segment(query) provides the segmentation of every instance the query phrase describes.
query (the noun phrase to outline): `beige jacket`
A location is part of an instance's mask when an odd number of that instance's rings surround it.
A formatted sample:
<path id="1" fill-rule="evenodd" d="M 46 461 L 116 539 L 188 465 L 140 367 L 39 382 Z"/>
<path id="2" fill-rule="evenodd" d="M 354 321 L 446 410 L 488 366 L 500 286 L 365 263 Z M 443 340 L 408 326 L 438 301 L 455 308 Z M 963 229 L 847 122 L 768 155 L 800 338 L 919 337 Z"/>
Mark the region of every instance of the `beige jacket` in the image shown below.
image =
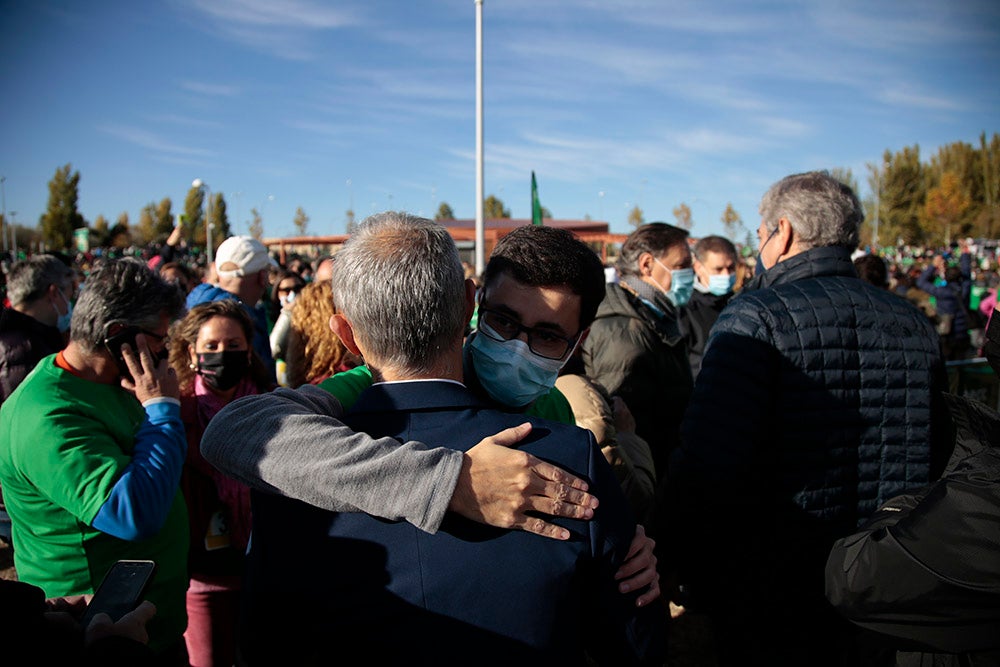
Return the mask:
<path id="1" fill-rule="evenodd" d="M 603 388 L 585 376 L 572 374 L 560 376 L 555 385 L 570 403 L 577 425 L 592 432 L 603 453 L 613 468 L 639 524 L 645 524 L 654 499 L 656 483 L 652 455 L 647 442 L 635 434 L 634 430 L 620 431 L 616 429 L 612 406 Z"/>

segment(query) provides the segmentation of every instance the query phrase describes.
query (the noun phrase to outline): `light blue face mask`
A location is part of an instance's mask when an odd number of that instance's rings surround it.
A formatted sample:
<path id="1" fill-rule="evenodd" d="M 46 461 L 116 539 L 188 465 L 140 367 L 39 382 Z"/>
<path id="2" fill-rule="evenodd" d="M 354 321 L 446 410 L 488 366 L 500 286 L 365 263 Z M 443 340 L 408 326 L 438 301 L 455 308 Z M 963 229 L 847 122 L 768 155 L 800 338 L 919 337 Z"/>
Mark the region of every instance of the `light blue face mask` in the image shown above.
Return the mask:
<path id="1" fill-rule="evenodd" d="M 671 286 L 669 291 L 663 290 L 662 286 L 659 288 L 664 292 L 666 296 L 675 306 L 679 307 L 688 303 L 692 294 L 694 286 L 695 274 L 692 268 L 676 270 L 669 270 L 658 258 L 652 258 L 665 270 L 669 271 L 671 276 Z"/>
<path id="2" fill-rule="evenodd" d="M 732 291 L 735 285 L 736 277 L 736 273 L 731 273 L 727 275 L 721 274 L 709 275 L 708 290 L 711 294 L 718 296 L 726 295 Z"/>
<path id="3" fill-rule="evenodd" d="M 685 306 L 689 301 L 693 292 L 695 276 L 693 269 L 687 268 L 687 269 L 671 270 L 671 290 L 667 292 L 667 296 L 675 306 Z"/>
<path id="4" fill-rule="evenodd" d="M 480 383 L 489 396 L 502 405 L 519 408 L 525 406 L 548 392 L 554 387 L 559 371 L 567 359 L 572 355 L 572 351 L 562 360 L 545 359 L 531 352 L 526 342 L 515 338 L 504 342 L 494 340 L 487 335 L 479 334 L 474 337 L 471 344 L 471 353 L 476 374 Z"/>
<path id="5" fill-rule="evenodd" d="M 70 328 L 73 309 L 73 304 L 65 296 L 61 290 L 57 290 L 67 307 L 67 312 L 64 314 L 59 314 L 58 309 L 56 309 L 57 316 L 56 327 L 61 333 L 67 332 Z"/>

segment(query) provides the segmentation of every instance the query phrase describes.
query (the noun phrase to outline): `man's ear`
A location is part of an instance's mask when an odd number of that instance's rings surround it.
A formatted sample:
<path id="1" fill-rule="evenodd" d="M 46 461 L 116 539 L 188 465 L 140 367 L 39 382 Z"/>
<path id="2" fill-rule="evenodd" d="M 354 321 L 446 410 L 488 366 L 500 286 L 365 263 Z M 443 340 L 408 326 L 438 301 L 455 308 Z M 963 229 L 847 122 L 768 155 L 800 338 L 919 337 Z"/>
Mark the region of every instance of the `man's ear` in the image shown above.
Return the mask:
<path id="1" fill-rule="evenodd" d="M 470 323 L 476 307 L 476 300 L 477 288 L 475 282 L 470 278 L 465 280 L 465 301 L 466 309 L 465 322 Z"/>
<path id="2" fill-rule="evenodd" d="M 779 261 L 783 257 L 790 253 L 796 241 L 794 230 L 790 222 L 787 218 L 780 218 L 778 222 L 778 232 L 775 239 L 780 250 Z"/>
<path id="3" fill-rule="evenodd" d="M 650 252 L 642 252 L 637 261 L 640 277 L 649 277 L 652 273 L 652 267 L 655 258 Z"/>
<path id="4" fill-rule="evenodd" d="M 330 320 L 330 328 L 341 340 L 350 352 L 354 354 L 364 356 L 355 341 L 352 324 L 341 314 L 334 314 Z"/>

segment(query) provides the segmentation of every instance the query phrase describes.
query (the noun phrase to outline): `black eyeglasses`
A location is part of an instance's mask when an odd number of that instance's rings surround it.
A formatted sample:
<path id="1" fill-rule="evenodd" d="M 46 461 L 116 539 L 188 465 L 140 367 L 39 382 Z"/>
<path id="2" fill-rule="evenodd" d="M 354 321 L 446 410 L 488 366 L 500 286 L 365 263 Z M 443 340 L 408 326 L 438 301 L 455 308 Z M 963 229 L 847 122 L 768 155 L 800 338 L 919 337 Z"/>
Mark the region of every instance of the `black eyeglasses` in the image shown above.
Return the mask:
<path id="1" fill-rule="evenodd" d="M 162 342 L 168 339 L 168 334 L 162 335 L 156 333 L 145 329 L 140 328 L 139 332 L 150 338 L 157 340 L 158 342 Z"/>
<path id="2" fill-rule="evenodd" d="M 526 335 L 528 347 L 534 353 L 543 358 L 558 360 L 563 359 L 576 343 L 576 337 L 565 337 L 545 329 L 527 327 L 505 315 L 493 310 L 480 308 L 479 313 L 479 322 L 487 327 L 479 326 L 479 331 L 491 339 L 501 342 L 508 341 L 518 337 L 523 331 Z"/>

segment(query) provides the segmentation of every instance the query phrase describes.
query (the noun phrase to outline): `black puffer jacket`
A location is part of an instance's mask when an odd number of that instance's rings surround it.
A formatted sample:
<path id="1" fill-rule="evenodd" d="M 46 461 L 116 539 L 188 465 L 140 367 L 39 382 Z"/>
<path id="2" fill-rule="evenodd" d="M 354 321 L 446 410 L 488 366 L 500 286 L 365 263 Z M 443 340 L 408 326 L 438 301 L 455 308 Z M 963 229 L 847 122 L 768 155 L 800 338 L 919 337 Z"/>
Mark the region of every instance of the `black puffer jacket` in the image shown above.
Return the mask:
<path id="1" fill-rule="evenodd" d="M 4 308 L 0 314 L 0 403 L 1 405 L 42 358 L 61 350 L 65 344 L 62 334 L 54 327 L 48 326 L 29 316 L 10 308 Z"/>
<path id="2" fill-rule="evenodd" d="M 850 533 L 890 497 L 927 483 L 945 462 L 932 461 L 931 433 L 935 391 L 945 385 L 936 333 L 922 313 L 902 298 L 858 280 L 847 248 L 824 247 L 802 252 L 759 275 L 726 307 L 713 329 L 682 431 L 682 445 L 671 465 L 672 505 L 669 539 L 683 539 L 681 579 L 719 613 L 723 641 L 771 664 L 803 664 L 817 655 L 796 653 L 798 647 L 827 645 L 846 623 L 838 619 L 823 596 L 823 568 L 833 540 Z M 669 538 L 658 534 L 658 544 Z"/>

